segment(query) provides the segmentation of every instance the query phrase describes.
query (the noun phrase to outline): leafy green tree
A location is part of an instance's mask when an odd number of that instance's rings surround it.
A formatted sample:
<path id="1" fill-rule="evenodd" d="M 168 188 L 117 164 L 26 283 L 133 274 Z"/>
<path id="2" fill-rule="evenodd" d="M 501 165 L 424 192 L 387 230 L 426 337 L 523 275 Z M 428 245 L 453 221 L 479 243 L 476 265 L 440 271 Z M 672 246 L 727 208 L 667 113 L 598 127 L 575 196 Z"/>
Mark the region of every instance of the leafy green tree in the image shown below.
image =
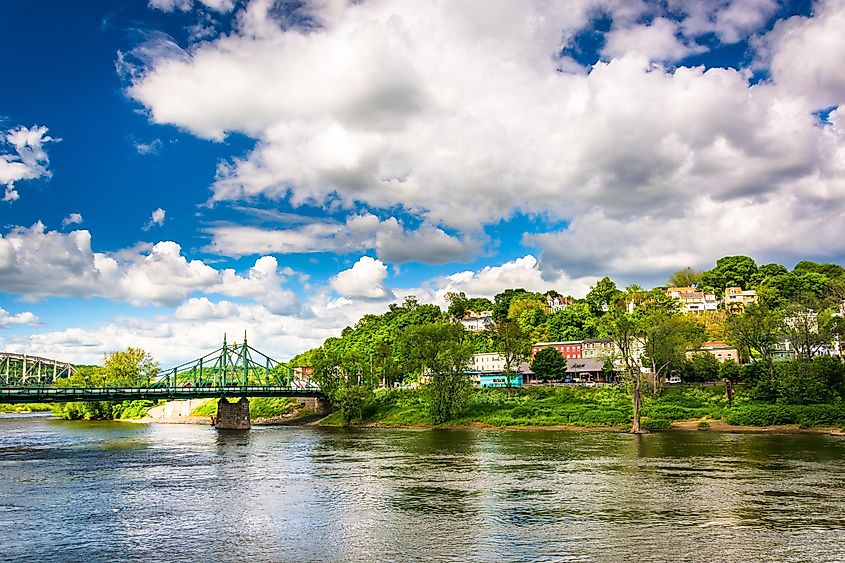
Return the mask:
<path id="1" fill-rule="evenodd" d="M 530 293 L 521 287 L 516 289 L 507 289 L 498 294 L 494 297 L 493 312 L 494 320 L 499 321 L 507 318 L 511 302 L 517 297 Z"/>
<path id="2" fill-rule="evenodd" d="M 667 377 L 674 370 L 679 369 L 684 361 L 687 348 L 698 345 L 705 340 L 703 326 L 691 319 L 679 313 L 677 303 L 674 299 L 669 301 L 662 299 L 645 304 L 640 320 L 644 337 L 644 351 L 643 360 L 650 366 L 653 376 L 653 394 L 658 395 L 661 389 L 662 378 Z"/>
<path id="3" fill-rule="evenodd" d="M 591 288 L 586 297 L 586 301 L 589 305 L 592 312 L 595 316 L 600 316 L 609 309 L 611 305 L 621 298 L 624 294 L 609 277 L 605 277 L 600 280 Z"/>
<path id="4" fill-rule="evenodd" d="M 720 364 L 716 358 L 711 354 L 707 352 L 700 352 L 692 355 L 683 363 L 680 371 L 681 377 L 684 381 L 695 382 L 710 382 L 718 380 L 720 375 Z"/>
<path id="5" fill-rule="evenodd" d="M 150 354 L 139 348 L 128 347 L 125 351 L 117 351 L 106 355 L 103 368 L 106 379 L 110 386 L 117 387 L 136 387 L 149 385 L 159 370 L 159 365 Z"/>
<path id="6" fill-rule="evenodd" d="M 735 383 L 741 380 L 743 371 L 741 366 L 732 360 L 726 360 L 719 365 L 719 379 L 728 380 Z"/>
<path id="7" fill-rule="evenodd" d="M 599 336 L 599 324 L 598 319 L 593 313 L 587 301 L 580 300 L 575 302 L 567 308 L 553 313 L 547 320 L 547 332 L 549 340 L 554 341 L 580 340 L 590 338 L 595 338 Z"/>
<path id="8" fill-rule="evenodd" d="M 499 352 L 504 359 L 505 367 L 506 385 L 509 390 L 511 387 L 511 375 L 515 372 L 518 365 L 530 355 L 532 341 L 530 335 L 525 332 L 518 324 L 510 321 L 502 321 L 494 327 L 495 338 L 498 344 Z"/>
<path id="9" fill-rule="evenodd" d="M 631 390 L 633 416 L 631 433 L 641 433 L 640 419 L 642 403 L 641 390 L 642 377 L 641 372 L 642 345 L 644 338 L 643 324 L 637 312 L 628 313 L 626 296 L 622 295 L 609 305 L 608 312 L 601 318 L 606 332 L 613 341 L 616 348 L 621 357 L 624 368 L 624 377 Z"/>
<path id="10" fill-rule="evenodd" d="M 810 362 L 800 361 L 779 362 L 777 366 L 776 389 L 778 401 L 789 404 L 814 404 L 831 402 L 841 399 L 841 394 L 845 377 L 845 366 L 839 361 L 828 356 L 819 356 Z"/>
<path id="11" fill-rule="evenodd" d="M 567 362 L 559 352 L 554 348 L 548 347 L 537 351 L 531 363 L 531 370 L 534 372 L 538 379 L 546 381 L 556 379 L 561 379 L 566 376 L 567 366 Z"/>
<path id="12" fill-rule="evenodd" d="M 447 312 L 454 319 L 458 320 L 464 317 L 466 313 L 470 311 L 478 313 L 485 311 L 489 311 L 493 310 L 493 304 L 489 299 L 481 297 L 467 298 L 464 292 L 457 293 L 455 292 L 446 292 L 445 299 L 449 305 Z"/>
<path id="13" fill-rule="evenodd" d="M 544 313 L 548 313 L 549 309 L 544 296 L 538 293 L 527 293 L 515 296 L 511 301 L 508 310 L 507 318 L 510 320 L 516 320 L 523 313 L 528 310 L 533 310 L 537 309 Z"/>
<path id="14" fill-rule="evenodd" d="M 373 403 L 375 397 L 373 391 L 370 387 L 358 385 L 343 387 L 338 393 L 336 398 L 341 415 L 345 422 L 354 424 L 360 422 L 366 418 L 368 409 Z"/>
<path id="15" fill-rule="evenodd" d="M 453 419 L 463 411 L 471 395 L 471 385 L 465 370 L 472 356 L 472 348 L 466 338 L 466 333 L 459 324 L 430 323 L 419 326 L 409 327 L 404 333 L 400 342 L 401 351 L 409 368 L 419 370 L 427 370 L 430 374 L 430 382 L 427 387 L 430 413 L 434 424 L 441 424 Z"/>
<path id="16" fill-rule="evenodd" d="M 695 271 L 692 267 L 687 267 L 673 273 L 668 280 L 668 285 L 671 287 L 684 287 L 697 286 L 701 281 L 703 273 Z"/>
<path id="17" fill-rule="evenodd" d="M 701 283 L 702 288 L 712 292 L 719 296 L 723 295 L 726 287 L 740 286 L 746 289 L 751 287 L 752 280 L 758 269 L 756 263 L 752 258 L 745 256 L 728 256 L 719 259 L 713 269 L 703 272 Z"/>
<path id="18" fill-rule="evenodd" d="M 469 308 L 467 296 L 464 292 L 447 292 L 444 297 L 445 300 L 448 304 L 447 312 L 452 318 L 458 320 L 464 317 Z"/>
<path id="19" fill-rule="evenodd" d="M 752 304 L 747 307 L 743 313 L 728 316 L 725 322 L 725 327 L 729 337 L 728 341 L 738 347 L 741 355 L 744 359 L 760 360 L 773 375 L 772 363 L 775 350 L 779 341 L 781 318 L 779 314 L 765 306 Z"/>

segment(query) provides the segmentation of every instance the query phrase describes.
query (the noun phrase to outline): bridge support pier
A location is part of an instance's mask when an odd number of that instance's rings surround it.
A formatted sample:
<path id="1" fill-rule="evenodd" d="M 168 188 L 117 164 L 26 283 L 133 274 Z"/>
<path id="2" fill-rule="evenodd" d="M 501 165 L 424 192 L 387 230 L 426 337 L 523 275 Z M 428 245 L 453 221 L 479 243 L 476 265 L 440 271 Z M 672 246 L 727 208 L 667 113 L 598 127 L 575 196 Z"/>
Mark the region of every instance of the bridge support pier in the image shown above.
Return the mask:
<path id="1" fill-rule="evenodd" d="M 213 420 L 214 426 L 219 429 L 238 429 L 236 430 L 248 429 L 251 427 L 250 422 L 249 400 L 244 397 L 235 403 L 230 403 L 226 398 L 221 398 L 218 402 L 217 416 Z"/>
<path id="2" fill-rule="evenodd" d="M 318 397 L 299 398 L 299 401 L 312 411 L 316 415 L 329 415 L 333 410 L 331 404 L 326 398 Z"/>

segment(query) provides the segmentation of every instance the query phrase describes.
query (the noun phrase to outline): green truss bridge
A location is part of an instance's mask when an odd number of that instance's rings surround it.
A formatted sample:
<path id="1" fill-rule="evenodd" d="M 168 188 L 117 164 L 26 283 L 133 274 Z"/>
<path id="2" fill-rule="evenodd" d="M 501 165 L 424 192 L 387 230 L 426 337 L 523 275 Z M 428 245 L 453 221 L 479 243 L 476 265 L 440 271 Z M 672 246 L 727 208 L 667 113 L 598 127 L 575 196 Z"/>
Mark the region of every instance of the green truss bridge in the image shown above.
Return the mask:
<path id="1" fill-rule="evenodd" d="M 224 336 L 223 346 L 200 358 L 159 372 L 147 381 L 132 387 L 105 387 L 92 382 L 84 386 L 65 386 L 64 380 L 75 373 L 74 365 L 45 358 L 20 354 L 0 353 L 0 403 L 41 403 L 87 401 L 174 400 L 220 398 L 220 405 L 215 423 L 222 428 L 228 411 L 226 398 L 239 398 L 240 410 L 246 409 L 246 426 L 248 429 L 248 397 L 289 397 L 313 399 L 315 405 L 326 397 L 316 384 L 309 379 L 295 379 L 293 370 L 289 365 L 275 360 L 248 345 L 245 334 L 243 343 L 228 344 Z"/>

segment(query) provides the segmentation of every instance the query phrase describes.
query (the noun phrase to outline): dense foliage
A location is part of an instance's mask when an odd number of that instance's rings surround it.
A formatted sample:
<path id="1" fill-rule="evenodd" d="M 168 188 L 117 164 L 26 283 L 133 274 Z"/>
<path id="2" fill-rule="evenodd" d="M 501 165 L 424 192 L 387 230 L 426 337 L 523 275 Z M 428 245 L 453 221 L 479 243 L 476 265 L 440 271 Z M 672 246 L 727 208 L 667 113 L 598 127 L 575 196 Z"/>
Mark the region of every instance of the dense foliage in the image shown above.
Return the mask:
<path id="1" fill-rule="evenodd" d="M 105 355 L 103 366 L 78 366 L 74 374 L 57 382 L 58 386 L 75 387 L 140 387 L 148 385 L 158 370 L 158 363 L 153 360 L 152 356 L 143 350 L 132 347 Z M 58 416 L 68 419 L 103 420 L 141 418 L 154 405 L 154 401 L 128 401 L 120 402 L 96 401 L 67 403 L 52 405 L 51 410 Z"/>

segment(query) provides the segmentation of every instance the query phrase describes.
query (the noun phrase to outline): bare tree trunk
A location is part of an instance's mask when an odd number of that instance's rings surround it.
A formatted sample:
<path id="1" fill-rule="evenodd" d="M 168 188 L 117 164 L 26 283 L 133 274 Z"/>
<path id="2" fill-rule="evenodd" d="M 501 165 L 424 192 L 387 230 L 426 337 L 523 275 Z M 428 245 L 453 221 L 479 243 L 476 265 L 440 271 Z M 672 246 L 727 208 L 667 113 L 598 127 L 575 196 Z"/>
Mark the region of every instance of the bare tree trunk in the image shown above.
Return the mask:
<path id="1" fill-rule="evenodd" d="M 632 394 L 633 414 L 632 425 L 631 432 L 637 434 L 641 433 L 640 422 L 641 398 L 640 379 L 640 373 L 634 373 L 634 370 L 629 369 L 632 379 L 633 390 Z"/>
<path id="2" fill-rule="evenodd" d="M 658 394 L 658 380 L 659 374 L 654 360 L 652 360 L 652 366 L 653 394 L 656 398 Z"/>

